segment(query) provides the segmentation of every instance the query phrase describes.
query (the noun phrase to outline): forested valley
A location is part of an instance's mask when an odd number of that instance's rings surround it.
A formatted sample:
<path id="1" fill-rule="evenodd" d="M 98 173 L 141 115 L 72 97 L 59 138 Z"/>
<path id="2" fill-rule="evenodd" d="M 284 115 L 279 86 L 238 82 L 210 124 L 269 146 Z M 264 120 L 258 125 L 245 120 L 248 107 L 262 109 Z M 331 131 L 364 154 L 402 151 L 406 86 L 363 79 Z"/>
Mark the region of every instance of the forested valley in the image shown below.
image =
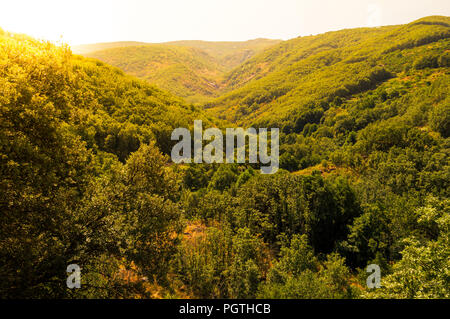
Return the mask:
<path id="1" fill-rule="evenodd" d="M 342 30 L 284 41 L 259 39 L 233 48 L 230 44 L 190 42 L 149 45 L 129 42 L 85 54 L 94 58 L 73 54 L 71 48 L 0 30 L 0 298 L 450 298 L 450 288 L 450 17 L 431 16 L 403 25 Z M 174 164 L 170 159 L 173 129 L 180 127 L 193 128 L 194 120 L 201 119 L 206 127 L 280 128 L 280 170 L 274 174 L 261 174 L 257 164 Z M 81 289 L 69 289 L 66 284 L 68 264 L 81 265 Z M 381 266 L 381 288 L 368 289 L 366 267 L 372 263 Z"/>

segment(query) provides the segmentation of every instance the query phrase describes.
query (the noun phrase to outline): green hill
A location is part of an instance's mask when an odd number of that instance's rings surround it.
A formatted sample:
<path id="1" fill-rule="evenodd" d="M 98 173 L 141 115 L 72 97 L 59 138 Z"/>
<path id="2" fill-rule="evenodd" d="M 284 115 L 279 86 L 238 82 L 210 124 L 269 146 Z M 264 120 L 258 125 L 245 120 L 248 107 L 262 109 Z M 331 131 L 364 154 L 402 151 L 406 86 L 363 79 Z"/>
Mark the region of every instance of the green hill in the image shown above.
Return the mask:
<path id="1" fill-rule="evenodd" d="M 189 40 L 174 41 L 162 43 L 158 43 L 161 45 L 172 45 L 176 46 L 200 49 L 216 59 L 218 63 L 228 70 L 236 67 L 254 55 L 273 45 L 278 44 L 282 40 L 265 39 L 261 38 L 247 41 L 211 41 Z M 104 50 L 121 47 L 151 45 L 156 45 L 156 43 L 150 43 L 130 41 L 122 41 L 120 42 L 113 42 L 92 44 L 78 45 L 72 47 L 72 51 L 76 54 L 84 55 Z"/>
<path id="2" fill-rule="evenodd" d="M 196 41 L 178 41 L 161 44 L 150 44 L 130 42 L 118 42 L 79 46 L 73 48 L 74 52 L 90 57 L 95 58 L 120 68 L 127 73 L 138 77 L 169 91 L 174 94 L 185 98 L 191 102 L 201 102 L 217 96 L 222 86 L 222 78 L 225 73 L 264 49 L 279 42 L 278 40 L 258 39 L 242 42 L 218 42 Z"/>
<path id="3" fill-rule="evenodd" d="M 209 121 L 201 110 L 186 104 L 183 100 L 148 83 L 128 75 L 119 69 L 105 64 L 99 61 L 70 54 L 70 48 L 55 46 L 37 41 L 28 37 L 4 32 L 1 36 L 3 66 L 2 87 L 12 87 L 11 91 L 2 92 L 3 103 L 23 94 L 23 110 L 42 107 L 47 104 L 51 105 L 58 121 L 66 122 L 80 135 L 90 148 L 115 154 L 123 161 L 131 152 L 136 151 L 142 142 L 147 143 L 153 140 L 165 152 L 170 153 L 169 144 L 171 131 L 177 127 L 189 127 L 193 125 L 193 120 L 199 118 Z M 38 106 L 32 103 L 39 99 Z M 15 57 L 18 52 L 26 53 Z"/>
<path id="4" fill-rule="evenodd" d="M 420 59 L 439 59 L 439 63 L 435 65 L 433 72 L 440 74 L 448 67 L 446 60 L 450 34 L 449 17 L 429 17 L 405 25 L 366 29 L 368 28 L 337 31 L 315 36 L 297 38 L 279 44 L 252 58 L 231 72 L 225 80 L 225 85 L 233 89 L 206 105 L 214 114 L 239 123 L 285 127 L 284 132 L 301 132 L 302 126 L 295 123 L 302 113 L 321 109 L 323 113 L 336 104 L 334 100 L 345 101 L 350 100 L 360 93 L 375 89 L 385 81 L 398 79 L 412 74 L 425 77 L 423 68 L 417 67 Z"/>
<path id="5" fill-rule="evenodd" d="M 192 102 L 197 102 L 208 97 L 214 96 L 218 90 L 220 79 L 224 69 L 210 56 L 202 51 L 192 48 L 164 45 L 147 45 L 145 46 L 132 46 L 116 48 L 86 54 L 86 56 L 98 59 L 123 70 L 127 73 L 138 77 L 169 91 L 174 94 L 183 97 Z"/>
<path id="6" fill-rule="evenodd" d="M 179 46 L 197 48 L 207 53 L 211 56 L 215 58 L 220 65 L 223 66 L 226 71 L 233 69 L 256 54 L 272 46 L 281 42 L 281 40 L 264 39 L 257 39 L 239 42 L 227 41 L 218 42 L 208 41 L 197 41 L 193 40 L 166 42 L 169 44 Z"/>
<path id="7" fill-rule="evenodd" d="M 69 47 L 61 47 L 25 36 L 6 32 L 0 29 L 0 209 L 0 297 L 5 298 L 56 298 L 75 296 L 66 286 L 66 266 L 72 263 L 83 263 L 83 275 L 91 287 L 81 293 L 86 297 L 103 286 L 105 275 L 114 281 L 120 270 L 115 267 L 125 259 L 125 250 L 130 253 L 144 242 L 150 258 L 148 278 L 164 270 L 167 253 L 172 254 L 176 240 L 173 235 L 180 231 L 180 211 L 173 201 L 177 196 L 179 180 L 168 164 L 172 144 L 171 133 L 177 127 L 192 127 L 194 119 L 202 119 L 206 125 L 214 124 L 203 112 L 179 98 L 100 61 L 72 55 Z M 140 239 L 138 235 L 141 226 L 150 231 Z"/>
<path id="8" fill-rule="evenodd" d="M 71 54 L 71 49 L 0 30 L 0 298 L 116 298 L 319 298 L 395 298 L 450 299 L 448 270 L 450 266 L 450 17 L 432 16 L 399 26 L 345 30 L 284 41 L 258 54 L 224 75 L 224 87 L 209 95 L 224 94 L 207 100 L 204 110 L 102 61 Z M 258 164 L 173 164 L 168 156 L 172 148 L 171 133 L 175 127 L 192 127 L 195 118 L 222 129 L 235 125 L 280 128 L 280 171 L 269 175 L 260 174 Z M 203 80 L 227 71 L 225 66 L 204 49 L 173 45 L 118 46 L 104 51 L 137 73 L 143 71 L 161 76 L 157 80 L 185 93 L 190 89 L 184 79 L 197 84 L 190 98 L 207 98 Z M 367 287 L 367 265 L 378 265 L 382 274 L 381 289 Z M 68 289 L 68 264 L 81 266 L 81 289 Z"/>

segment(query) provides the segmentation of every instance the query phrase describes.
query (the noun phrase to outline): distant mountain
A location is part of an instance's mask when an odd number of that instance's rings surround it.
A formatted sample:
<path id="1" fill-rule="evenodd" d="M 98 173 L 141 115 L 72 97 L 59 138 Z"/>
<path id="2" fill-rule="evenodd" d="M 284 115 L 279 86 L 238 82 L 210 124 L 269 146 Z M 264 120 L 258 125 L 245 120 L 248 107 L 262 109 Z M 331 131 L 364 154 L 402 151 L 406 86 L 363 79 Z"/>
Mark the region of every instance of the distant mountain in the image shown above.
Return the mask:
<path id="1" fill-rule="evenodd" d="M 106 63 L 118 67 L 127 73 L 138 77 L 169 91 L 174 94 L 182 97 L 192 102 L 199 102 L 203 99 L 213 97 L 218 90 L 220 79 L 224 71 L 222 66 L 219 65 L 216 60 L 203 51 L 193 48 L 165 45 L 147 45 L 143 46 L 138 46 L 118 47 L 86 54 L 86 56 L 98 59 Z"/>
<path id="2" fill-rule="evenodd" d="M 261 38 L 252 40 L 239 42 L 223 41 L 225 42 L 197 41 L 181 41 L 167 42 L 167 44 L 200 49 L 216 59 L 220 65 L 222 65 L 226 70 L 230 70 L 244 62 L 256 54 L 268 48 L 281 42 L 281 40 L 265 39 Z"/>
<path id="3" fill-rule="evenodd" d="M 146 80 L 177 95 L 185 98 L 191 102 L 203 102 L 213 97 L 217 96 L 222 86 L 222 79 L 226 72 L 239 65 L 266 48 L 280 42 L 280 40 L 256 39 L 243 42 L 218 42 L 196 41 L 179 41 L 157 44 L 134 42 L 118 42 L 76 46 L 72 48 L 73 52 L 97 59 L 120 68 L 130 74 Z"/>
<path id="4" fill-rule="evenodd" d="M 121 47 L 134 46 L 144 45 L 148 44 L 144 42 L 128 41 L 123 41 L 119 42 L 110 42 L 104 43 L 90 44 L 78 45 L 74 46 L 71 48 L 73 53 L 82 55 L 90 53 L 97 51 L 115 48 Z"/>
<path id="5" fill-rule="evenodd" d="M 214 58 L 226 69 L 230 70 L 235 67 L 244 62 L 251 57 L 269 47 L 281 42 L 281 40 L 259 38 L 246 41 L 213 41 L 187 40 L 175 41 L 160 43 L 151 43 L 131 41 L 112 42 L 92 44 L 88 44 L 73 46 L 72 49 L 73 53 L 82 55 L 89 54 L 98 51 L 121 47 L 152 45 L 173 45 L 182 47 L 197 48 L 207 53 Z"/>

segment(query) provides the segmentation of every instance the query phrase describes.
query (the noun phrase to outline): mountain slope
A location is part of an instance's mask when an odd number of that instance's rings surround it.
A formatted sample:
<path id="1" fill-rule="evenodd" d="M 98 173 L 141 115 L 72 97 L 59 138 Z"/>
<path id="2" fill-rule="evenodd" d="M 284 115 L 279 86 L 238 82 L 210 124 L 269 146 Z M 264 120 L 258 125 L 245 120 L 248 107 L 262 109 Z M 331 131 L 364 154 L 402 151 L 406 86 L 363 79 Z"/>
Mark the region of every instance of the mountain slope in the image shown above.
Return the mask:
<path id="1" fill-rule="evenodd" d="M 201 110 L 187 104 L 181 99 L 146 82 L 125 74 L 119 69 L 95 60 L 72 55 L 68 47 L 59 47 L 23 36 L 15 35 L 4 32 L 0 37 L 1 85 L 2 106 L 9 105 L 11 112 L 44 107 L 47 103 L 55 108 L 52 112 L 59 120 L 68 124 L 87 144 L 89 148 L 100 151 L 114 154 L 121 160 L 125 160 L 131 152 L 136 151 L 141 143 L 155 142 L 162 151 L 170 154 L 170 134 L 175 127 L 192 127 L 194 119 L 202 119 L 207 123 L 211 123 Z M 34 100 L 39 101 L 38 105 L 34 105 Z"/>
<path id="2" fill-rule="evenodd" d="M 179 208 L 173 201 L 179 191 L 177 176 L 168 164 L 169 158 L 159 151 L 171 152 L 171 131 L 177 127 L 190 127 L 195 118 L 210 123 L 200 110 L 185 104 L 181 99 L 101 62 L 72 55 L 68 47 L 60 47 L 23 36 L 4 32 L 0 29 L 0 286 L 0 298 L 73 298 L 112 297 L 104 288 L 123 283 L 121 270 L 129 261 L 138 266 L 148 278 L 164 275 L 167 270 L 167 256 L 173 254 L 181 224 Z M 66 282 L 68 265 L 75 264 L 83 266 L 83 277 L 87 284 L 83 289 L 68 290 Z M 115 296 L 124 296 L 121 287 Z M 148 265 L 142 268 L 138 260 Z"/>
<path id="3" fill-rule="evenodd" d="M 193 119 L 202 119 L 206 126 L 229 127 L 180 99 L 101 61 L 71 55 L 70 49 L 0 31 L 0 247 L 0 298 L 302 298 L 450 298 L 447 272 L 441 270 L 450 268 L 449 244 L 450 226 L 450 68 L 449 17 L 427 17 L 407 25 L 373 29 L 348 30 L 289 41 L 256 57 L 241 71 L 232 72 L 236 88 L 211 104 L 213 111 L 244 125 L 267 125 L 280 127 L 280 171 L 272 175 L 260 175 L 252 164 L 174 165 L 154 145 L 167 154 L 171 148 L 170 135 L 174 127 L 191 127 Z M 384 276 L 381 289 L 367 289 L 364 269 L 371 264 L 379 265 Z M 75 263 L 82 268 L 82 289 L 67 289 L 67 266 Z M 260 57 L 266 57 L 266 68 L 259 68 Z M 233 103 L 240 103 L 238 111 L 233 108 Z"/>
<path id="4" fill-rule="evenodd" d="M 225 70 L 230 70 L 236 67 L 258 53 L 268 48 L 281 42 L 282 40 L 262 39 L 257 39 L 239 42 L 227 41 L 218 42 L 206 41 L 197 41 L 193 40 L 166 42 L 169 44 L 179 46 L 197 48 L 207 53 L 216 59 L 219 64 L 224 67 Z"/>
<path id="5" fill-rule="evenodd" d="M 266 50 L 257 56 L 247 61 L 230 72 L 225 79 L 226 86 L 231 89 L 240 87 L 253 80 L 261 78 L 271 73 L 281 70 L 309 57 L 336 49 L 351 47 L 367 38 L 385 33 L 396 27 L 381 27 L 379 28 L 364 28 L 349 30 L 342 30 L 333 32 L 329 32 L 316 36 L 308 36 L 295 38 L 281 43 Z"/>
<path id="6" fill-rule="evenodd" d="M 418 20 L 407 25 L 367 29 L 344 30 L 320 35 L 295 39 L 284 42 L 254 57 L 230 73 L 225 82 L 234 89 L 206 105 L 212 113 L 232 121 L 243 124 L 267 125 L 285 127 L 286 132 L 301 132 L 302 126 L 295 123 L 303 113 L 315 110 L 322 113 L 332 106 L 334 101 L 349 99 L 356 94 L 375 88 L 384 81 L 402 75 L 406 66 L 410 67 L 425 55 L 434 55 L 436 59 L 441 59 L 440 67 L 447 68 L 445 57 L 439 58 L 448 53 L 450 35 L 449 18 L 436 16 Z"/>
<path id="7" fill-rule="evenodd" d="M 225 73 L 264 49 L 279 42 L 278 40 L 257 39 L 243 42 L 218 42 L 196 41 L 178 41 L 159 44 L 154 44 L 130 42 L 118 42 L 79 46 L 73 48 L 74 52 L 90 57 L 95 58 L 120 68 L 126 72 L 156 85 L 186 99 L 191 102 L 200 102 L 217 96 L 222 86 L 221 81 Z"/>
<path id="8" fill-rule="evenodd" d="M 174 94 L 185 98 L 191 101 L 197 101 L 203 98 L 214 96 L 219 86 L 219 80 L 223 72 L 223 68 L 210 56 L 204 52 L 193 48 L 164 45 L 148 45 L 144 46 L 132 46 L 109 49 L 86 54 L 86 56 L 98 59 L 123 70 L 129 74 L 136 76 L 169 91 Z"/>
<path id="9" fill-rule="evenodd" d="M 269 47 L 281 42 L 281 40 L 267 39 L 262 38 L 245 41 L 212 41 L 190 40 L 184 40 L 159 43 L 150 43 L 131 41 L 112 42 L 80 45 L 72 46 L 72 51 L 76 54 L 84 55 L 99 51 L 121 47 L 152 45 L 171 45 L 183 47 L 194 48 L 201 50 L 205 52 L 216 59 L 218 63 L 228 70 L 232 69 L 251 57 Z"/>

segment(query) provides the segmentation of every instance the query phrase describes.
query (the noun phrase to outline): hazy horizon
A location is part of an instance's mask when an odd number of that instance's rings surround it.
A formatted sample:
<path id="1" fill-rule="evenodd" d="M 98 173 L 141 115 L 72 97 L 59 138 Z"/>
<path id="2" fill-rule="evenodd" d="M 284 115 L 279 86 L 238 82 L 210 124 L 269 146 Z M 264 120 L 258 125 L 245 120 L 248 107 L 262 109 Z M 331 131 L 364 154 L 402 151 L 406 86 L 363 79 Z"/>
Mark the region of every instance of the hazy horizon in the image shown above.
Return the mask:
<path id="1" fill-rule="evenodd" d="M 423 17 L 433 15 L 450 16 L 450 2 L 446 0 L 417 1 L 399 0 L 394 2 L 386 0 L 346 0 L 337 2 L 330 0 L 303 1 L 289 0 L 271 1 L 267 0 L 229 1 L 195 0 L 188 2 L 179 0 L 157 1 L 131 0 L 64 1 L 48 0 L 40 1 L 19 0 L 2 4 L 3 9 L 0 13 L 0 27 L 11 32 L 27 34 L 40 39 L 67 43 L 73 46 L 85 44 L 132 41 L 136 42 L 157 43 L 188 40 L 213 41 L 217 42 L 230 41 L 245 41 L 261 38 L 286 40 L 300 36 L 312 35 L 349 28 L 404 24 Z"/>

